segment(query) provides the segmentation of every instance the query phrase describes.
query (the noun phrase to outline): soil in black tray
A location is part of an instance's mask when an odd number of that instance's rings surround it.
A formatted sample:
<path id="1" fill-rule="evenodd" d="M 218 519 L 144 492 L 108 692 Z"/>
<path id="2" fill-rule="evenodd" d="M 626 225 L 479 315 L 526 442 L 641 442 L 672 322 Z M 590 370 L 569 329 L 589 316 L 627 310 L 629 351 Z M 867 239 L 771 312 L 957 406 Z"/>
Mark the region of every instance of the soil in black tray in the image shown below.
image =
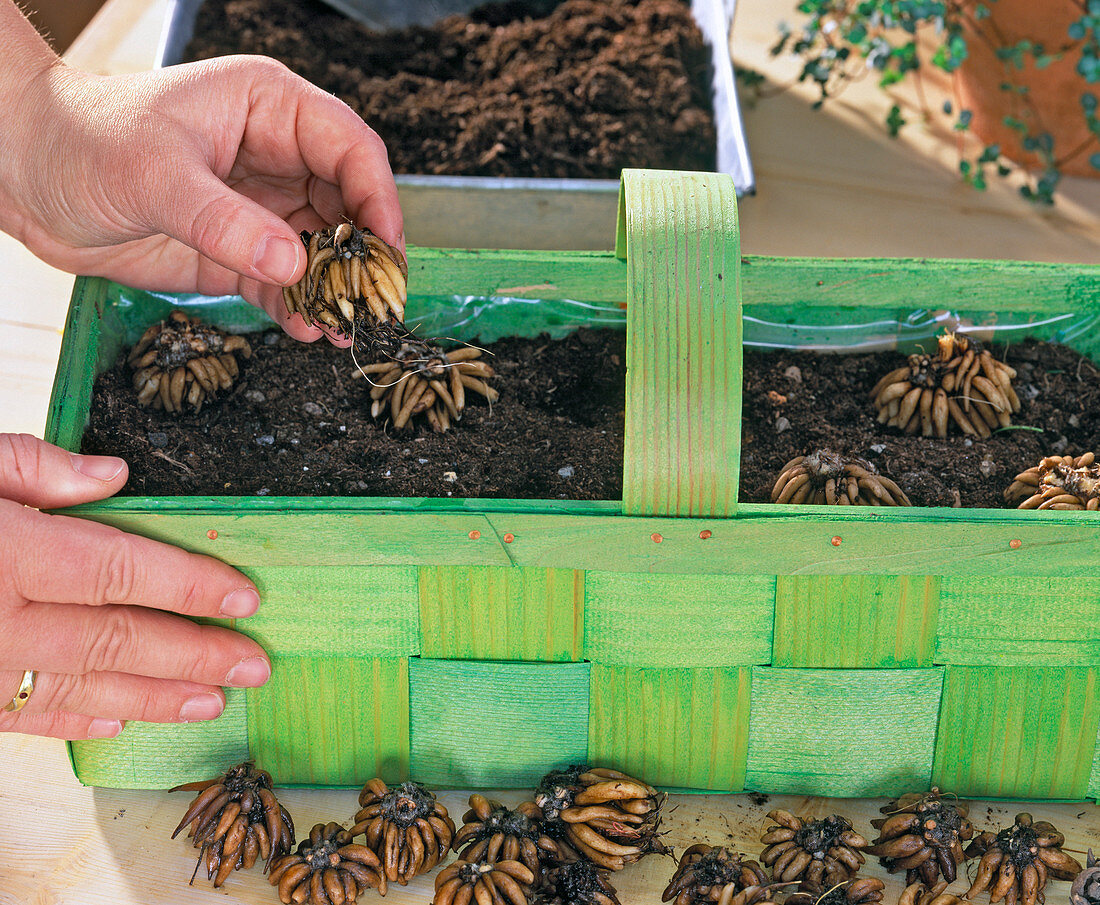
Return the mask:
<path id="1" fill-rule="evenodd" d="M 208 0 L 200 10 L 186 58 L 193 61 L 233 53 L 266 53 L 349 104 L 383 137 L 395 173 L 545 177 L 617 178 L 624 166 L 713 171 L 717 138 L 711 111 L 710 54 L 684 0 L 530 0 L 486 5 L 468 16 L 451 16 L 431 26 L 374 33 L 315 0 Z"/>
<path id="2" fill-rule="evenodd" d="M 906 362 L 900 354 L 827 355 L 784 351 L 762 353 L 746 349 L 742 460 L 740 500 L 769 503 L 772 486 L 783 466 L 795 457 L 825 446 L 842 455 L 864 458 L 899 484 L 914 505 L 1006 508 L 1003 493 L 1018 473 L 1037 464 L 1044 455 L 1100 452 L 1100 372 L 1091 362 L 1067 347 L 1028 340 L 1009 348 L 1007 355 L 997 355 L 1018 371 L 1015 387 L 1023 405 L 1009 427 L 982 441 L 953 434 L 944 439 L 907 436 L 878 424 L 868 393 L 880 377 Z"/>
<path id="3" fill-rule="evenodd" d="M 227 397 L 195 414 L 172 415 L 137 407 L 129 368 L 123 363 L 97 379 L 83 452 L 122 455 L 130 464 L 130 477 L 123 495 L 241 495 L 621 499 L 622 486 L 625 332 L 581 329 L 563 340 L 513 338 L 484 346 L 494 355 L 485 357 L 499 374 L 490 382 L 502 395 L 491 407 L 478 394 L 469 393 L 463 419 L 449 432 L 437 435 L 425 424 L 398 434 L 370 416 L 369 384 L 354 378 L 351 355 L 325 341 L 304 345 L 274 330 L 249 336 L 254 353 Z"/>
<path id="4" fill-rule="evenodd" d="M 563 340 L 511 339 L 489 345 L 501 398 L 492 408 L 476 395 L 461 422 L 447 434 L 433 434 L 425 425 L 401 435 L 370 418 L 367 386 L 351 377 L 351 356 L 322 342 L 306 346 L 273 331 L 251 337 L 255 352 L 228 398 L 196 415 L 174 416 L 138 408 L 125 365 L 105 373 L 97 382 L 83 452 L 123 455 L 131 464 L 127 495 L 332 495 L 414 497 L 621 499 L 626 334 L 616 330 L 580 330 Z M 953 435 L 943 440 L 907 436 L 876 424 L 868 393 L 879 377 L 905 361 L 895 353 L 844 355 L 746 350 L 740 499 L 767 503 L 778 471 L 791 459 L 821 446 L 868 460 L 900 484 L 915 505 L 1004 508 L 1003 491 L 1017 474 L 1049 454 L 1100 452 L 1100 370 L 1065 346 L 1027 341 L 1012 347 L 1005 358 L 1019 373 L 1016 383 L 1023 407 L 1010 428 L 981 441 Z"/>

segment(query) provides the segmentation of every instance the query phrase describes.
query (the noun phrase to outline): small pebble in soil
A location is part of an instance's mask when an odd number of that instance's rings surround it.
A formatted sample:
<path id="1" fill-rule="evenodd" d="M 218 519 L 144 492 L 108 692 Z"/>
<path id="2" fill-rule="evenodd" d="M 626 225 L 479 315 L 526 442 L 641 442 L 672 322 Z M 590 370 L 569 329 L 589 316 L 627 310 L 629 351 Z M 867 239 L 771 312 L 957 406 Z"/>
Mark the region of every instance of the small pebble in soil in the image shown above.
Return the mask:
<path id="1" fill-rule="evenodd" d="M 1077 428 L 1080 426 L 1080 421 L 1079 417 L 1075 414 L 1071 414 L 1067 419 L 1067 423 L 1072 427 Z"/>
<path id="2" fill-rule="evenodd" d="M 270 489 L 266 487 L 262 487 L 256 492 L 258 496 L 264 496 L 270 494 Z"/>
<path id="3" fill-rule="evenodd" d="M 274 436 L 269 434 L 258 436 L 255 441 L 258 446 L 272 446 L 275 442 Z"/>
<path id="4" fill-rule="evenodd" d="M 782 432 L 791 428 L 791 422 L 786 417 L 780 416 L 775 423 L 775 428 L 776 432 Z"/>
<path id="5" fill-rule="evenodd" d="M 869 448 L 871 452 L 877 455 L 882 454 L 887 448 L 887 444 L 883 443 L 878 443 L 876 444 L 872 444 Z"/>
<path id="6" fill-rule="evenodd" d="M 449 483 L 453 483 L 457 481 L 457 473 L 453 471 L 445 471 L 443 474 L 443 480 Z"/>
<path id="7" fill-rule="evenodd" d="M 1053 453 L 1060 455 L 1064 453 L 1068 445 L 1068 440 L 1064 435 L 1060 435 L 1057 439 L 1051 442 L 1049 447 Z"/>
<path id="8" fill-rule="evenodd" d="M 306 402 L 303 406 L 303 410 L 305 414 L 316 416 L 323 414 L 323 408 L 315 402 Z"/>
<path id="9" fill-rule="evenodd" d="M 979 470 L 984 477 L 989 477 L 996 471 L 996 464 L 989 458 L 983 458 L 979 464 Z"/>
<path id="10" fill-rule="evenodd" d="M 270 346 L 278 344 L 281 338 L 281 333 L 277 331 L 269 331 L 264 334 L 263 341 L 265 345 Z"/>
<path id="11" fill-rule="evenodd" d="M 148 433 L 148 440 L 151 445 L 156 448 L 163 448 L 167 446 L 168 442 L 168 435 L 164 432 L 154 431 Z"/>
<path id="12" fill-rule="evenodd" d="M 264 393 L 258 390 L 249 390 L 244 393 L 245 400 L 251 403 L 258 404 L 266 402 L 266 397 Z"/>
<path id="13" fill-rule="evenodd" d="M 430 463 L 428 462 L 430 461 L 426 458 L 418 458 L 418 463 L 422 465 Z"/>
<path id="14" fill-rule="evenodd" d="M 574 476 L 575 471 L 572 465 L 560 468 L 557 473 L 560 477 L 565 478 L 570 478 Z"/>
<path id="15" fill-rule="evenodd" d="M 801 369 L 797 366 L 793 365 L 784 370 L 784 375 L 790 380 L 795 383 L 802 383 L 802 374 Z"/>

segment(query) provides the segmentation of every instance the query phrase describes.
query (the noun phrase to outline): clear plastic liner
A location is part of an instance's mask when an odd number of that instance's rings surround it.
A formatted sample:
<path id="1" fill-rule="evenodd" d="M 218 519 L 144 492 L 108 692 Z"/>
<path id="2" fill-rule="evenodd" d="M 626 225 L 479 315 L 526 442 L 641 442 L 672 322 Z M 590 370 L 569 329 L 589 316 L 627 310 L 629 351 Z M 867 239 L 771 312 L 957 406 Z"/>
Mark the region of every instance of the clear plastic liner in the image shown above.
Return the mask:
<path id="1" fill-rule="evenodd" d="M 861 308 L 832 309 L 745 304 L 744 309 L 744 341 L 746 346 L 826 352 L 864 352 L 895 350 L 905 353 L 931 349 L 931 340 L 946 329 L 970 335 L 996 347 L 1031 337 L 1064 343 L 1095 359 L 1100 358 L 1100 313 L 1029 314 L 1023 313 L 1002 314 L 985 311 Z M 626 329 L 626 305 L 554 299 L 540 300 L 508 297 L 440 296 L 412 296 L 407 309 L 407 323 L 421 335 L 445 340 L 490 342 L 512 335 L 535 336 L 544 333 L 558 339 L 580 327 Z M 135 342 L 149 323 L 166 316 L 175 307 L 183 308 L 230 332 L 250 332 L 274 326 L 268 315 L 234 296 L 214 297 L 146 292 L 111 284 L 109 295 L 117 321 L 104 329 L 119 338 L 118 347 Z"/>
<path id="2" fill-rule="evenodd" d="M 1028 337 L 1064 343 L 1091 357 L 1100 349 L 1098 330 L 1100 313 L 1034 314 L 915 309 L 844 309 L 844 322 L 839 324 L 836 309 L 806 309 L 745 305 L 744 310 L 744 333 L 746 346 L 826 352 L 868 352 L 894 350 L 905 353 L 931 351 L 934 347 L 932 340 L 946 330 L 972 336 L 985 344 L 997 347 L 1017 342 Z M 822 323 L 809 322 L 817 317 Z"/>

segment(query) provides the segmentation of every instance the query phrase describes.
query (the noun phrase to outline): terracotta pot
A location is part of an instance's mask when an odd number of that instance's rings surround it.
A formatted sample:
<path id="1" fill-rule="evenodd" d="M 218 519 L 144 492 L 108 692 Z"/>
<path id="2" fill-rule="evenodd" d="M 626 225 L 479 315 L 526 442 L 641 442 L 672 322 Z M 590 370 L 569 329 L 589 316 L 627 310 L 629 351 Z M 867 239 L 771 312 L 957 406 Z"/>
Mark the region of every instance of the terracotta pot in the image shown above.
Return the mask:
<path id="1" fill-rule="evenodd" d="M 1020 134 L 1004 124 L 1004 117 L 1012 116 L 1026 123 L 1032 135 L 1048 131 L 1054 139 L 1054 157 L 1061 172 L 1066 175 L 1100 176 L 1100 172 L 1089 164 L 1089 156 L 1100 150 L 1100 141 L 1088 131 L 1080 101 L 1081 95 L 1090 90 L 1100 96 L 1100 85 L 1091 85 L 1076 71 L 1079 43 L 1070 40 L 1067 27 L 1081 15 L 1080 6 L 1070 0 L 996 0 L 986 3 L 991 15 L 978 23 L 972 19 L 967 31 L 968 57 L 957 73 L 957 88 L 962 108 L 972 110 L 971 130 L 987 144 L 999 143 L 1004 156 L 1030 169 L 1042 166 L 1038 156 L 1023 149 Z M 1066 47 L 1064 56 L 1043 69 L 1035 68 L 1032 55 L 1026 53 L 1023 69 L 997 57 L 996 48 L 1012 46 L 1023 39 L 1042 45 L 1048 53 Z M 1025 95 L 1000 88 L 1004 82 L 1028 89 Z"/>

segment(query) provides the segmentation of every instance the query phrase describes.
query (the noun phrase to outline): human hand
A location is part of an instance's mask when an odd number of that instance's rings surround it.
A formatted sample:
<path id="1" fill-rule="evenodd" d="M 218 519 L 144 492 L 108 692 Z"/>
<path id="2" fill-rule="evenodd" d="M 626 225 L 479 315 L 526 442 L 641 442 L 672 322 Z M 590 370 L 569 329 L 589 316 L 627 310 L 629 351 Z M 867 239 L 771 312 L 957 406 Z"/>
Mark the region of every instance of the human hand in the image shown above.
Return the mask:
<path id="1" fill-rule="evenodd" d="M 126 483 L 126 462 L 115 457 L 74 455 L 28 435 L 0 434 L 0 566 L 0 706 L 15 694 L 25 670 L 38 670 L 35 688 L 21 711 L 0 713 L 0 730 L 71 739 L 114 737 L 126 721 L 179 722 L 213 719 L 225 708 L 224 686 L 261 686 L 270 675 L 270 663 L 258 643 L 223 627 L 197 624 L 180 616 L 246 617 L 260 604 L 253 583 L 224 563 L 83 519 L 42 513 L 26 507 L 62 507 L 109 497 Z"/>
<path id="2" fill-rule="evenodd" d="M 297 233 L 337 222 L 345 215 L 403 250 L 402 217 L 384 143 L 348 106 L 265 56 L 235 56 L 124 76 L 98 77 L 55 63 L 33 77 L 14 103 L 16 115 L 5 117 L 6 162 L 15 172 L 0 189 L 0 224 L 46 262 L 71 272 L 105 276 L 134 287 L 213 295 L 238 294 L 264 309 L 295 338 L 312 342 L 322 331 L 286 314 L 280 287 L 300 279 L 307 257 Z"/>

